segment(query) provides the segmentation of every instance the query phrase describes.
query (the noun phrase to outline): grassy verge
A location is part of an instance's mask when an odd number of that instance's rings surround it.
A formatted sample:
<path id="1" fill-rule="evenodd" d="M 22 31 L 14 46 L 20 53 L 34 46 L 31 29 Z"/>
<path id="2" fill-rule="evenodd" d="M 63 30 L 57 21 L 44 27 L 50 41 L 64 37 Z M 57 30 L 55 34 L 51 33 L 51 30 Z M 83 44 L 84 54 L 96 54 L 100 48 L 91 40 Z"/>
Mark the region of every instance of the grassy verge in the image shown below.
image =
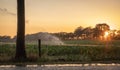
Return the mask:
<path id="1" fill-rule="evenodd" d="M 96 40 L 65 40 L 64 43 L 69 44 L 74 44 L 87 45 L 106 45 L 107 42 L 109 45 L 120 46 L 120 40 L 114 40 L 108 41 Z"/>
<path id="2" fill-rule="evenodd" d="M 38 53 L 38 49 L 37 45 L 33 44 L 30 44 L 26 45 L 27 56 L 28 58 L 26 61 L 22 62 L 15 62 L 13 59 L 15 55 L 15 44 L 1 44 L 0 47 L 0 64 L 28 64 L 28 63 L 31 64 L 38 63 L 36 64 L 52 63 L 84 63 L 101 62 L 118 62 L 119 64 L 120 60 L 120 47 L 116 46 L 105 46 L 107 45 L 99 46 L 99 45 L 94 47 L 90 46 L 92 47 L 84 46 L 68 46 L 60 45 L 58 46 L 42 45 L 41 50 L 42 51 L 41 54 L 42 54 L 41 58 L 39 58 Z"/>

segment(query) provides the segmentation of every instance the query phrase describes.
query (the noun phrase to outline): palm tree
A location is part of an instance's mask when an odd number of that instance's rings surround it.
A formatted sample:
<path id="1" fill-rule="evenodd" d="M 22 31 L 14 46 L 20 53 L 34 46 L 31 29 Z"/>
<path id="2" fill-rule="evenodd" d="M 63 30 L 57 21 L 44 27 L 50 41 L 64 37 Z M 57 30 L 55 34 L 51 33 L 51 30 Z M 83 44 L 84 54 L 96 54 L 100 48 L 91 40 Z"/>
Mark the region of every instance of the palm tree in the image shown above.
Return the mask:
<path id="1" fill-rule="evenodd" d="M 15 58 L 18 59 L 22 59 L 26 58 L 25 44 L 25 9 L 24 0 L 17 0 L 17 34 L 16 47 L 16 53 Z"/>

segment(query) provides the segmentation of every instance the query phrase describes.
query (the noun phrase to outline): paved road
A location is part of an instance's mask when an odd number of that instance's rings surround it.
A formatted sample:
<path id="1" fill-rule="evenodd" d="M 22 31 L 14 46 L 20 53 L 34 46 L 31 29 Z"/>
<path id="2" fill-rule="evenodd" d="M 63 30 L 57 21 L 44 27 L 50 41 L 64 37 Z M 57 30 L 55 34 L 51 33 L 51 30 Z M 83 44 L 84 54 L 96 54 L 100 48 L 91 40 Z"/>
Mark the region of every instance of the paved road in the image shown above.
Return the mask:
<path id="1" fill-rule="evenodd" d="M 96 65 L 94 64 L 92 65 L 87 64 L 85 65 L 78 64 L 80 65 L 74 64 L 76 65 L 40 65 L 42 66 L 38 65 L 32 65 L 31 67 L 31 65 L 23 67 L 17 66 L 13 67 L 15 66 L 5 66 L 7 67 L 2 66 L 1 65 L 0 70 L 120 70 L 120 64 L 116 65 L 117 64 L 110 64 L 104 65 L 106 64 L 100 65 L 102 64 Z"/>

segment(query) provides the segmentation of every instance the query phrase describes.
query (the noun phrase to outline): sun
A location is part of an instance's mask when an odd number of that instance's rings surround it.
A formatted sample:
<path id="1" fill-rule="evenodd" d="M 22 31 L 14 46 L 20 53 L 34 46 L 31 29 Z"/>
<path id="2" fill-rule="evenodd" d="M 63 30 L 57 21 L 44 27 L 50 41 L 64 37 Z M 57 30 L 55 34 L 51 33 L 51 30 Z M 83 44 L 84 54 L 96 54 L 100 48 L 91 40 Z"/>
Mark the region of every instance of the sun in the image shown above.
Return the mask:
<path id="1" fill-rule="evenodd" d="M 106 39 L 107 37 L 108 39 L 109 33 L 107 30 L 104 34 L 104 38 Z"/>
<path id="2" fill-rule="evenodd" d="M 110 41 L 111 39 L 110 35 L 110 31 L 105 31 L 104 34 L 104 40 L 106 41 Z"/>

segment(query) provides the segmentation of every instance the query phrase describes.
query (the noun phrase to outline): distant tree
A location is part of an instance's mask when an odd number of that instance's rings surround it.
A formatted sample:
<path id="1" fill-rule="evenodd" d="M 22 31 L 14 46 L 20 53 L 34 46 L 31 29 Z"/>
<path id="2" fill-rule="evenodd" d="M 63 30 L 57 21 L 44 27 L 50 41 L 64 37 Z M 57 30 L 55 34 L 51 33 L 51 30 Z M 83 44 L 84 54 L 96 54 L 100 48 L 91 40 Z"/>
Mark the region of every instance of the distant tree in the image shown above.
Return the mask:
<path id="1" fill-rule="evenodd" d="M 83 29 L 85 29 L 81 26 L 79 27 L 77 27 L 74 32 L 74 33 L 78 39 L 83 33 Z"/>
<path id="2" fill-rule="evenodd" d="M 57 33 L 51 33 L 56 36 L 62 40 L 65 40 L 66 38 L 66 36 L 67 32 L 61 32 Z"/>
<path id="3" fill-rule="evenodd" d="M 113 39 L 118 40 L 120 40 L 120 35 L 116 35 Z"/>
<path id="4" fill-rule="evenodd" d="M 72 39 L 75 37 L 75 34 L 71 32 L 70 33 L 64 32 L 60 32 L 58 33 L 53 33 L 53 35 L 54 35 L 61 39 L 61 40 L 65 40 Z"/>
<path id="5" fill-rule="evenodd" d="M 73 39 L 75 35 L 73 34 L 75 33 L 69 32 L 71 33 L 67 33 L 66 36 L 67 39 Z"/>
<path id="6" fill-rule="evenodd" d="M 11 37 L 9 36 L 0 36 L 0 42 L 11 42 Z"/>
<path id="7" fill-rule="evenodd" d="M 120 34 L 120 30 L 118 30 L 118 34 Z"/>
<path id="8" fill-rule="evenodd" d="M 24 8 L 25 4 L 24 6 L 24 0 L 17 0 L 17 17 L 18 21 L 17 24 L 18 22 L 17 27 L 17 35 L 16 48 L 16 53 L 15 58 L 18 60 L 25 59 L 26 57 L 25 44 L 25 6 Z"/>
<path id="9" fill-rule="evenodd" d="M 103 36 L 105 32 L 110 30 L 109 24 L 108 26 L 106 23 L 101 23 L 103 24 L 97 24 L 95 28 L 94 29 L 94 37 L 98 37 Z"/>
<path id="10" fill-rule="evenodd" d="M 83 34 L 85 34 L 87 38 L 92 38 L 93 36 L 93 28 L 89 27 L 87 27 L 83 29 Z"/>
<path id="11" fill-rule="evenodd" d="M 116 40 L 120 40 L 120 30 L 112 30 L 111 33 L 111 38 Z"/>

